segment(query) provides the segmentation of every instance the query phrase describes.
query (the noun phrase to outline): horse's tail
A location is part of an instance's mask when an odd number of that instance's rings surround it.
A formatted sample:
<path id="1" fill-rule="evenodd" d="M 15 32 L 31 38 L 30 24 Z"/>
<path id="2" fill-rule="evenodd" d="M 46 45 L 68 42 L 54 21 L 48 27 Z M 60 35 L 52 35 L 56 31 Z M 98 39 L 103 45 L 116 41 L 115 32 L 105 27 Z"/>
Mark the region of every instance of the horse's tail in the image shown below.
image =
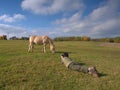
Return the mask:
<path id="1" fill-rule="evenodd" d="M 34 42 L 34 40 L 36 36 L 30 36 L 29 38 L 29 42 Z"/>
<path id="2" fill-rule="evenodd" d="M 33 49 L 34 45 L 33 47 L 34 41 L 34 40 L 36 36 L 30 36 L 29 39 L 29 47 L 28 52 L 32 51 L 33 53 Z"/>

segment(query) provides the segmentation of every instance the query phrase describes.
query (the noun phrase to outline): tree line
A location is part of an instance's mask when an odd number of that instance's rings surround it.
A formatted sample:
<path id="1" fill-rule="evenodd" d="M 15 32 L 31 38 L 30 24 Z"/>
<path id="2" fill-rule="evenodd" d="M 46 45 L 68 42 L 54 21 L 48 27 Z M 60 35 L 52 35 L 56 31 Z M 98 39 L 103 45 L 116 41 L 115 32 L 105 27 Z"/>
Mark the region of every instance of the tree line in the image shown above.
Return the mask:
<path id="1" fill-rule="evenodd" d="M 116 37 L 110 38 L 106 37 L 108 38 L 104 38 L 92 39 L 92 41 L 94 41 L 105 42 L 116 43 L 120 43 L 120 37 Z"/>
<path id="2" fill-rule="evenodd" d="M 52 40 L 57 41 L 91 41 L 104 42 L 118 43 L 120 43 L 120 37 L 116 37 L 110 38 L 109 37 L 103 38 L 96 38 L 92 39 L 91 37 L 87 36 L 71 36 L 69 37 L 57 37 Z M 19 38 L 15 36 L 8 38 L 11 40 L 27 40 L 30 38 L 28 37 L 21 37 Z M 2 35 L 1 37 L 0 35 L 0 40 L 7 40 L 7 35 Z"/>
<path id="3" fill-rule="evenodd" d="M 72 37 L 57 37 L 53 39 L 56 41 L 92 41 L 103 42 L 107 42 L 116 43 L 120 43 L 120 37 L 106 38 L 100 38 L 92 39 L 88 36 L 81 36 L 83 37 L 78 36 L 74 36 Z"/>
<path id="4" fill-rule="evenodd" d="M 30 38 L 28 37 L 21 37 L 19 38 L 15 36 L 11 37 L 10 36 L 10 40 L 28 40 Z"/>
<path id="5" fill-rule="evenodd" d="M 90 41 L 92 39 L 90 37 L 86 36 L 81 37 L 79 36 L 73 36 L 69 37 L 57 37 L 53 39 L 56 41 Z"/>

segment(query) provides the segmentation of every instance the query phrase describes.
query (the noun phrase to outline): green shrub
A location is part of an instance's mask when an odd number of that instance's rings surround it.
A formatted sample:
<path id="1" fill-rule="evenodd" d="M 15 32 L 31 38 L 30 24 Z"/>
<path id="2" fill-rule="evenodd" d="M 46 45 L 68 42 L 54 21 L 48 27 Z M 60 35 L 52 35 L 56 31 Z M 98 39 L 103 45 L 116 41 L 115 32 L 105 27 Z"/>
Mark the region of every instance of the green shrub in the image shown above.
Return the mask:
<path id="1" fill-rule="evenodd" d="M 116 37 L 115 39 L 114 37 L 114 42 L 116 43 L 120 43 L 120 37 Z"/>

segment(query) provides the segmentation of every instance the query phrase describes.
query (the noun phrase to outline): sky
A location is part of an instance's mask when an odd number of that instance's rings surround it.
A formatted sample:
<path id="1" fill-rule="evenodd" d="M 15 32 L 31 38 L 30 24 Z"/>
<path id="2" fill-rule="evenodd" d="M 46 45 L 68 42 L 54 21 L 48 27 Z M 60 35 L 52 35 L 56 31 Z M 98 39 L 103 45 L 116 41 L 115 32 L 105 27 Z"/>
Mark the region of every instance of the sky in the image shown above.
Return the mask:
<path id="1" fill-rule="evenodd" d="M 28 37 L 31 35 L 47 35 L 53 38 L 57 37 L 66 36 L 88 36 L 92 38 L 94 38 L 115 37 L 120 36 L 120 0 L 1 0 L 0 3 L 0 35 L 7 35 L 8 37 L 9 38 L 13 36 L 22 37 Z"/>

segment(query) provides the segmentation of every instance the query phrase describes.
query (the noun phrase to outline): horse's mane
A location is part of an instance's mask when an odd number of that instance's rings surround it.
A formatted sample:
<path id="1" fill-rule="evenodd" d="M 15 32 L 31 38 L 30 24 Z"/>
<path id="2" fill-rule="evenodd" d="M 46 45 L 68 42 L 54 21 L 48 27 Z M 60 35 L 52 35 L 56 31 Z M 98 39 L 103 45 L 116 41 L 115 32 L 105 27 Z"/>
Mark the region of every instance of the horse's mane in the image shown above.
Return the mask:
<path id="1" fill-rule="evenodd" d="M 53 45 L 53 40 L 49 37 L 48 36 L 49 43 Z"/>

